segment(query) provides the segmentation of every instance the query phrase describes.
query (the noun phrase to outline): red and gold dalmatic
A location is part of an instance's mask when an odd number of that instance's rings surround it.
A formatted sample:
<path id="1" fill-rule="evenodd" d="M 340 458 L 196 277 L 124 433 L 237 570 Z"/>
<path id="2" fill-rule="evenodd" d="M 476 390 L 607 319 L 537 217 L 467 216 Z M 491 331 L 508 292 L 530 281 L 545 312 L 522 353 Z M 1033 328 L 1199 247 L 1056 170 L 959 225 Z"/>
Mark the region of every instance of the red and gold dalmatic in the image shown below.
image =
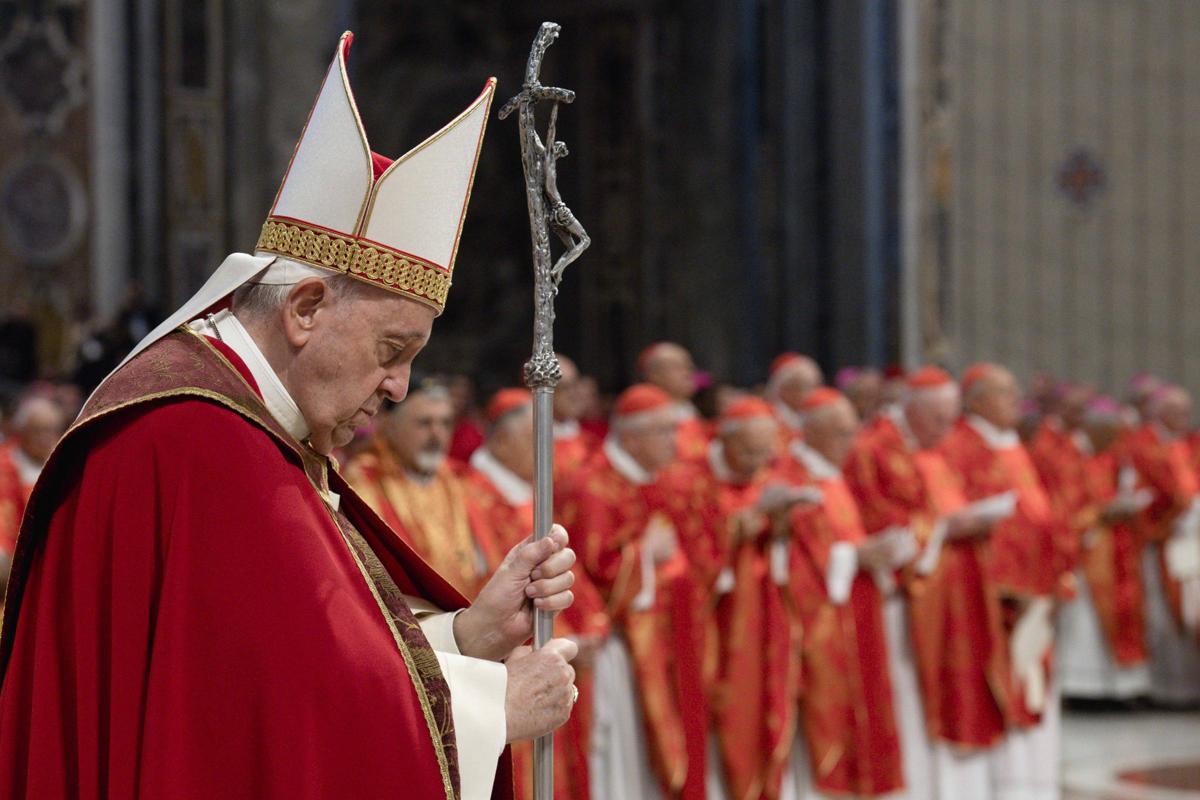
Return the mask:
<path id="1" fill-rule="evenodd" d="M 664 491 L 656 482 L 638 483 L 621 473 L 603 450 L 596 452 L 570 483 L 560 517 L 572 532 L 573 544 L 585 569 L 602 596 L 613 625 L 624 636 L 633 664 L 652 766 L 667 797 L 704 798 L 707 715 L 700 669 L 701 631 L 696 614 L 696 596 L 684 553 L 654 568 L 652 588 L 643 579 L 643 534 L 654 515 L 669 516 Z M 639 602 L 638 597 L 652 597 L 652 603 Z"/>
<path id="2" fill-rule="evenodd" d="M 752 512 L 764 489 L 774 478 L 771 470 L 761 470 L 750 482 L 738 483 L 719 473 L 721 459 L 714 448 L 703 461 L 677 464 L 664 477 L 664 485 L 700 597 L 698 606 L 705 615 L 704 675 L 709 691 L 710 714 L 731 799 L 777 798 L 788 763 L 796 726 L 800 678 L 796 621 L 789 615 L 783 589 L 770 579 L 769 552 L 774 532 L 765 516 Z M 731 589 L 724 586 L 732 576 Z"/>
<path id="3" fill-rule="evenodd" d="M 426 482 L 419 482 L 408 475 L 382 436 L 377 436 L 367 449 L 354 457 L 346 467 L 346 479 L 375 512 L 445 578 L 468 598 L 473 598 L 483 583 L 478 571 L 475 543 L 471 529 L 464 481 L 445 464 Z"/>
<path id="4" fill-rule="evenodd" d="M 1027 451 L 1059 521 L 1055 537 L 1055 544 L 1059 570 L 1063 577 L 1059 593 L 1071 596 L 1071 575 L 1079 562 L 1081 538 L 1094 521 L 1092 501 L 1087 490 L 1084 472 L 1087 457 L 1075 439 L 1083 433 L 1064 431 L 1057 419 L 1048 419 L 1040 425 Z"/>
<path id="5" fill-rule="evenodd" d="M 999 741 L 1005 733 L 1005 716 L 989 682 L 989 674 L 1005 674 L 998 650 L 992 645 L 1001 635 L 1000 614 L 984 590 L 984 572 L 978 556 L 979 541 L 946 542 L 934 571 L 925 577 L 907 572 L 903 582 L 909 599 L 910 621 L 930 738 L 965 748 L 987 748 Z M 911 450 L 895 421 L 883 417 L 873 430 L 858 441 L 843 473 L 858 503 L 866 531 L 874 534 L 893 526 L 909 527 L 922 547 L 928 543 L 937 520 L 953 514 L 967 504 L 960 481 L 939 450 Z"/>
<path id="6" fill-rule="evenodd" d="M 1015 491 L 1017 499 L 1015 512 L 994 526 L 987 538 L 955 548 L 971 550 L 981 570 L 979 589 L 985 598 L 989 623 L 999 635 L 994 636 L 979 663 L 987 665 L 987 677 L 1011 724 L 1026 727 L 1036 724 L 1039 714 L 1026 708 L 1020 687 L 1009 666 L 1009 639 L 1017 621 L 1015 611 L 1032 598 L 1053 596 L 1058 586 L 1063 562 L 1055 547 L 1055 535 L 1059 522 L 1029 456 L 1018 440 L 1005 447 L 992 447 L 966 417 L 957 422 L 940 447 L 950 467 L 959 475 L 967 501 L 973 502 Z"/>
<path id="7" fill-rule="evenodd" d="M 509 550 L 533 533 L 533 495 L 518 502 L 504 493 L 489 476 L 479 469 L 469 468 L 465 474 L 472 528 L 486 560 L 489 574 L 495 571 Z M 587 800 L 589 796 L 587 760 L 593 694 L 590 673 L 580 669 L 576 681 L 580 693 L 569 721 L 556 732 L 554 755 L 555 797 L 571 800 Z M 556 617 L 555 636 L 592 635 L 607 636 L 608 624 L 601 600 L 587 577 L 577 566 L 572 591 L 576 598 L 571 608 Z M 513 766 L 517 798 L 532 798 L 533 742 L 521 742 L 513 745 Z"/>
<path id="8" fill-rule="evenodd" d="M 1088 515 L 1091 520 L 1080 549 L 1080 566 L 1088 586 L 1093 606 L 1114 662 L 1121 667 L 1132 667 L 1145 663 L 1149 657 L 1146 632 L 1145 599 L 1142 572 L 1142 541 L 1130 522 L 1104 523 L 1101 512 L 1117 496 L 1122 465 L 1117 453 L 1111 448 L 1107 451 L 1087 456 L 1083 464 L 1083 488 L 1088 500 Z"/>
<path id="9" fill-rule="evenodd" d="M 834 547 L 840 544 L 856 547 L 867 537 L 851 490 L 840 475 L 813 481 L 801 464 L 789 460 L 784 477 L 792 485 L 813 484 L 823 493 L 820 505 L 795 510 L 790 517 L 793 537 L 790 549 L 789 600 L 802 625 L 803 687 L 801 714 L 816 787 L 824 793 L 865 797 L 884 795 L 904 787 L 899 736 L 895 720 L 880 591 L 869 574 L 860 570 L 854 577 L 847 602 L 834 604 L 827 591 L 826 580 Z"/>
<path id="10" fill-rule="evenodd" d="M 1127 434 L 1120 443 L 1120 452 L 1137 471 L 1140 485 L 1154 490 L 1154 500 L 1135 520 L 1134 526 L 1144 542 L 1164 542 L 1171 536 L 1174 523 L 1186 511 L 1200 492 L 1200 483 L 1191 463 L 1192 454 L 1187 439 L 1168 439 L 1160 435 L 1154 425 L 1144 425 Z M 1161 560 L 1162 577 L 1168 601 L 1177 625 L 1183 630 L 1180 586 L 1167 569 L 1164 556 Z"/>

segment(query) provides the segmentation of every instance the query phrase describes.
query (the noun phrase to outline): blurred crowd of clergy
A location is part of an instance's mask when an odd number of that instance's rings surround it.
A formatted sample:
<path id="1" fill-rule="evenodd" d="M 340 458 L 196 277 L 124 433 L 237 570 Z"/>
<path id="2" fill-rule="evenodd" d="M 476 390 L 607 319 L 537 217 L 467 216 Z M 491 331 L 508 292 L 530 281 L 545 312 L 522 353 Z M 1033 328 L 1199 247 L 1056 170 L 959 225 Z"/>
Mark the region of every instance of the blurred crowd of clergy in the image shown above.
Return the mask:
<path id="1" fill-rule="evenodd" d="M 574 606 L 556 620 L 556 631 L 577 639 L 580 699 L 571 720 L 556 738 L 556 797 L 565 800 L 881 797 L 925 800 L 1058 799 L 1060 710 L 1064 698 L 1081 703 L 1193 706 L 1200 701 L 1200 436 L 1191 427 L 1191 399 L 1184 389 L 1149 375 L 1136 376 L 1119 402 L 1087 386 L 1037 378 L 1026 393 L 1004 365 L 980 362 L 956 376 L 932 366 L 911 370 L 842 369 L 829 384 L 815 360 L 793 352 L 778 356 L 760 387 L 703 386 L 689 352 L 677 343 L 658 342 L 642 352 L 638 381 L 603 406 L 592 382 L 565 355 L 554 401 L 554 518 L 567 527 L 576 553 Z M 468 597 L 533 526 L 533 425 L 531 395 L 523 388 L 501 389 L 477 409 L 466 377 L 424 379 L 341 454 L 343 472 L 376 512 Z M 55 387 L 33 387 L 11 408 L 0 453 L 0 552 L 10 552 L 27 492 L 74 409 Z M 528 798 L 531 750 L 517 750 L 517 785 Z"/>

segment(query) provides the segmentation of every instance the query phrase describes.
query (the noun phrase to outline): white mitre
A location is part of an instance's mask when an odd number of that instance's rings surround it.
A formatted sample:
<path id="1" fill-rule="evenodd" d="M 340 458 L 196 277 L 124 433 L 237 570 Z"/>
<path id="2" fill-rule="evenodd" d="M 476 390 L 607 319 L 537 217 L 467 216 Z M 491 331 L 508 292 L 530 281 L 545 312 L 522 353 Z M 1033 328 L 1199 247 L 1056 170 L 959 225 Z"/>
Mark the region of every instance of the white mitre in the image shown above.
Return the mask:
<path id="1" fill-rule="evenodd" d="M 245 283 L 292 284 L 306 277 L 342 273 L 432 307 L 439 315 L 444 307 L 497 79 L 489 77 L 480 95 L 462 113 L 416 147 L 394 161 L 371 151 L 349 83 L 345 60 L 354 34 L 344 32 L 264 225 L 254 254 L 230 254 L 199 291 L 149 334 L 122 360 L 122 365 L 162 337 L 214 307 Z"/>

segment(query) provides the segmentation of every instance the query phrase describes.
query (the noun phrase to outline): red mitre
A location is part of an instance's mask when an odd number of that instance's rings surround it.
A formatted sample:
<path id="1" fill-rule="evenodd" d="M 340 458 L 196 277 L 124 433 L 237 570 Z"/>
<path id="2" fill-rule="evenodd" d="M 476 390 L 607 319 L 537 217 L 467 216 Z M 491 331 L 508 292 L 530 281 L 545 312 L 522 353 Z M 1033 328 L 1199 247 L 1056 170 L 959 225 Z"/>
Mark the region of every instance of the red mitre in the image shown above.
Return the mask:
<path id="1" fill-rule="evenodd" d="M 803 401 L 801 405 L 801 410 L 805 412 L 811 412 L 816 410 L 846 399 L 843 393 L 835 389 L 827 387 L 819 387 L 808 394 Z"/>
<path id="2" fill-rule="evenodd" d="M 516 409 L 532 403 L 532 396 L 529 390 L 522 388 L 505 388 L 496 392 L 490 400 L 486 408 L 486 416 L 489 422 L 493 424 L 504 415 Z"/>
<path id="3" fill-rule="evenodd" d="M 674 401 L 666 392 L 654 385 L 642 383 L 629 387 L 618 396 L 614 408 L 615 416 L 622 417 L 655 410 L 672 406 Z"/>
<path id="4" fill-rule="evenodd" d="M 944 370 L 935 366 L 925 366 L 908 374 L 906 378 L 906 384 L 910 389 L 917 390 L 936 388 L 954 383 L 953 378 Z"/>

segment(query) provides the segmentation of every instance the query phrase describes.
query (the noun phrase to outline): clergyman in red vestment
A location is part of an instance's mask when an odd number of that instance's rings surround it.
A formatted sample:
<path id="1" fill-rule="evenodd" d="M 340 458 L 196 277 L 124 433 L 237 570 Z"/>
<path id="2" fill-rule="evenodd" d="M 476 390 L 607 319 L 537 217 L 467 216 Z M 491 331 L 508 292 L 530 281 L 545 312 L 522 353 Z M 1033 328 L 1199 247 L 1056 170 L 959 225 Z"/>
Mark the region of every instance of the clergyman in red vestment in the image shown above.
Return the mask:
<path id="1" fill-rule="evenodd" d="M 512 796 L 504 744 L 549 732 L 568 719 L 575 644 L 557 639 L 537 653 L 514 651 L 531 634 L 533 606 L 553 610 L 569 606 L 572 562 L 564 531 L 515 546 L 469 608 L 462 597 L 374 514 L 338 474 L 328 455 L 376 412 L 385 398 L 403 399 L 411 366 L 443 305 L 495 82 L 439 133 L 396 162 L 371 154 L 350 92 L 345 60 L 351 37 L 344 34 L 253 255 L 232 254 L 193 298 L 148 336 L 94 393 L 51 457 L 32 495 L 17 546 L 0 644 L 0 795 L 9 798 L 118 797 L 326 798 L 399 796 L 450 800 Z"/>
<path id="2" fill-rule="evenodd" d="M 800 717 L 809 755 L 806 764 L 796 759 L 795 781 L 798 797 L 813 797 L 814 788 L 825 796 L 880 797 L 904 788 L 899 736 L 894 710 L 881 596 L 874 573 L 892 570 L 898 561 L 894 538 L 867 535 L 853 496 L 841 473 L 859 427 L 857 413 L 848 398 L 835 389 L 819 388 L 808 394 L 801 408 L 804 414 L 804 436 L 790 443 L 782 471 L 789 484 L 811 486 L 820 493 L 819 503 L 797 508 L 792 514 L 788 585 L 791 604 L 802 625 L 803 689 Z"/>

